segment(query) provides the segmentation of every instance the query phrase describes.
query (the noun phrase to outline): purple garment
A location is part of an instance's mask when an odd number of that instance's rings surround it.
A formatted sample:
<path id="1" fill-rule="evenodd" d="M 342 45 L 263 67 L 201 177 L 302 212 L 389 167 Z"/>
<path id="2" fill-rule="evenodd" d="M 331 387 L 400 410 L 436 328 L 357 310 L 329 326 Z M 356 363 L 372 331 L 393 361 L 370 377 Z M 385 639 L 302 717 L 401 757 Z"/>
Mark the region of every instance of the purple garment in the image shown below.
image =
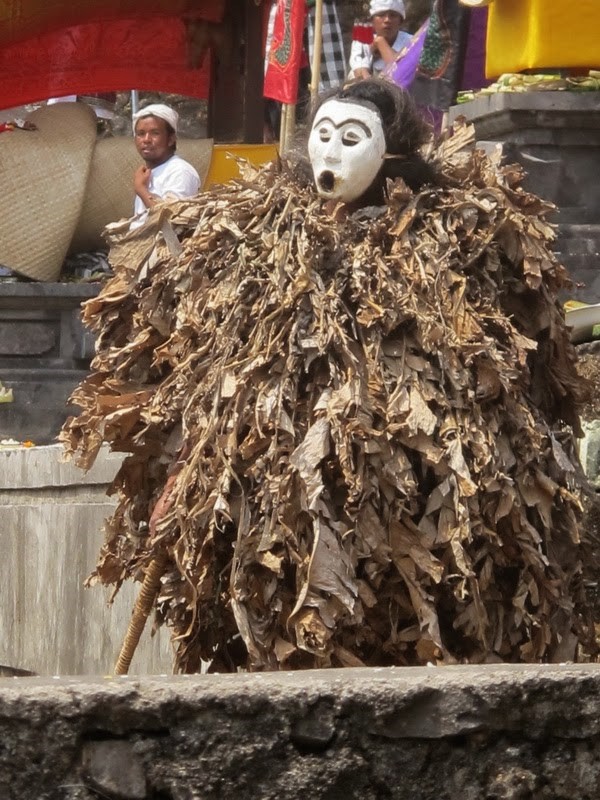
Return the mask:
<path id="1" fill-rule="evenodd" d="M 487 25 L 487 9 L 467 9 L 457 0 L 436 0 L 429 20 L 415 34 L 411 43 L 385 71 L 383 75 L 410 92 L 426 118 L 433 126 L 435 130 L 439 130 L 444 113 L 454 102 L 458 91 L 465 88 L 477 89 L 490 84 L 485 78 L 485 44 Z"/>
<path id="2" fill-rule="evenodd" d="M 459 88 L 463 90 L 476 90 L 489 85 L 492 81 L 485 79 L 485 64 L 487 21 L 488 8 L 472 8 L 470 14 L 469 25 L 462 77 Z"/>
<path id="3" fill-rule="evenodd" d="M 429 20 L 427 20 L 414 35 L 411 41 L 400 53 L 393 64 L 387 66 L 383 72 L 383 76 L 392 81 L 404 89 L 408 89 L 414 80 L 421 56 L 429 24 Z"/>

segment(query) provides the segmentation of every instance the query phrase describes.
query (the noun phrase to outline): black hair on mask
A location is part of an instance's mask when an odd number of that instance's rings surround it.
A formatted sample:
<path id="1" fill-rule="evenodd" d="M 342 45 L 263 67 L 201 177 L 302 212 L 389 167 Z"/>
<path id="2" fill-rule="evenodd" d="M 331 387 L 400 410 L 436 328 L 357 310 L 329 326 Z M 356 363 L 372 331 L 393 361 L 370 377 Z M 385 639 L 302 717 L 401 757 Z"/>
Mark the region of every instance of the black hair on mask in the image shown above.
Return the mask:
<path id="1" fill-rule="evenodd" d="M 375 107 L 382 120 L 388 154 L 407 154 L 414 153 L 429 139 L 431 132 L 428 125 L 421 116 L 412 99 L 408 94 L 395 84 L 381 79 L 370 79 L 347 85 L 339 91 L 338 98 L 369 104 Z"/>
<path id="2" fill-rule="evenodd" d="M 374 78 L 351 83 L 320 96 L 312 114 L 311 127 L 318 110 L 325 102 L 334 99 L 361 104 L 374 109 L 381 117 L 386 144 L 387 156 L 375 182 L 362 201 L 370 203 L 381 202 L 386 179 L 402 178 L 413 191 L 418 191 L 425 183 L 436 183 L 436 172 L 420 155 L 419 150 L 430 138 L 432 134 L 430 127 L 423 118 L 409 94 L 393 83 L 379 78 Z"/>

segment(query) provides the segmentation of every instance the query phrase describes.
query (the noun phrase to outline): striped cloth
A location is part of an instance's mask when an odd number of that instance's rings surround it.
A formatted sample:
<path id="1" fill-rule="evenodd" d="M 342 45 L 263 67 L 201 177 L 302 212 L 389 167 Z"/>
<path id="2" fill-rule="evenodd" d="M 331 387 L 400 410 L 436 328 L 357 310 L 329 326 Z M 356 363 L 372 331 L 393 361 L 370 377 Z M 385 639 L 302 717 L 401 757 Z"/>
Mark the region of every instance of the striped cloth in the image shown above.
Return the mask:
<path id="1" fill-rule="evenodd" d="M 319 91 L 323 91 L 327 89 L 336 87 L 345 80 L 346 70 L 346 62 L 342 34 L 337 12 L 335 0 L 323 0 L 323 36 Z M 308 39 L 310 58 L 312 64 L 313 53 L 315 14 L 314 5 L 308 9 Z"/>

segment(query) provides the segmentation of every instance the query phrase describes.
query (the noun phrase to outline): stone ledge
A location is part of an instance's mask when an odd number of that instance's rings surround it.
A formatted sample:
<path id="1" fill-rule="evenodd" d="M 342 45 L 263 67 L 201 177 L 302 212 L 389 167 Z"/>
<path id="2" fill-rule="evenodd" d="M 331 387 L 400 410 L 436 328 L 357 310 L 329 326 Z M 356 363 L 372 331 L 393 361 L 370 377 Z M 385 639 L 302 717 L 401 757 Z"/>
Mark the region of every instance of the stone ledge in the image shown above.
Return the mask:
<path id="1" fill-rule="evenodd" d="M 8 307 L 12 309 L 19 306 L 18 301 L 23 300 L 23 307 L 28 309 L 32 308 L 32 302 L 37 307 L 49 308 L 71 306 L 97 295 L 101 287 L 101 283 L 73 283 L 17 281 L 13 282 L 1 281 L 0 286 L 0 308 Z"/>
<path id="2" fill-rule="evenodd" d="M 557 131 L 564 131 L 567 135 L 577 128 L 586 130 L 589 138 L 590 131 L 597 131 L 600 126 L 600 92 L 581 93 L 562 91 L 515 93 L 508 92 L 481 96 L 469 102 L 451 107 L 449 111 L 449 123 L 453 123 L 460 116 L 475 124 L 478 137 L 485 138 L 503 137 L 510 133 L 512 138 L 518 129 L 533 129 L 535 137 L 548 128 Z M 585 144 L 587 140 L 582 140 L 580 144 Z"/>
<path id="3" fill-rule="evenodd" d="M 64 461 L 64 447 L 57 445 L 40 446 L 29 449 L 14 449 L 0 450 L 0 491 L 8 490 L 22 492 L 28 489 L 36 489 L 101 484 L 106 485 L 112 483 L 124 457 L 123 453 L 111 453 L 107 447 L 102 448 L 93 466 L 87 473 L 80 469 L 71 461 Z"/>
<path id="4" fill-rule="evenodd" d="M 5 800 L 90 800 L 99 796 L 124 800 L 211 800 L 218 798 L 252 798 L 290 800 L 312 798 L 377 800 L 383 798 L 421 800 L 517 798 L 595 800 L 600 779 L 600 667 L 594 666 L 493 666 L 481 667 L 340 670 L 227 676 L 199 676 L 141 679 L 0 679 L 0 796 Z"/>

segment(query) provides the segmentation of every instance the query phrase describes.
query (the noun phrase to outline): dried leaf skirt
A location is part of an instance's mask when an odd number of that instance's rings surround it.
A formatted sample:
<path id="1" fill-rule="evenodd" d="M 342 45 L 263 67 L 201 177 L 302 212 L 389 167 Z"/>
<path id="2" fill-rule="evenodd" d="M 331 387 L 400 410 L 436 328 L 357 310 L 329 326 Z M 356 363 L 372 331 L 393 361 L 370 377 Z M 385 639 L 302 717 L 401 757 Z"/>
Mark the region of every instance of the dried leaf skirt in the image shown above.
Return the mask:
<path id="1" fill-rule="evenodd" d="M 176 644 L 176 670 L 197 671 L 204 660 L 217 670 L 504 661 L 565 660 L 592 636 L 583 605 L 576 464 L 572 437 L 581 390 L 563 313 L 555 297 L 567 278 L 546 245 L 554 233 L 543 219 L 550 207 L 519 189 L 519 172 L 451 144 L 436 154 L 445 185 L 413 194 L 400 182 L 390 188 L 388 205 L 333 220 L 315 193 L 286 169 L 271 166 L 241 181 L 159 209 L 137 237 L 116 241 L 111 256 L 116 275 L 85 308 L 85 319 L 98 338 L 92 374 L 73 395 L 82 413 L 67 424 L 61 438 L 83 466 L 90 466 L 103 442 L 128 455 L 113 485 L 118 501 L 93 580 L 118 587 L 128 578 L 140 579 L 153 557 L 169 556 L 156 603 L 156 622 L 169 624 Z"/>

